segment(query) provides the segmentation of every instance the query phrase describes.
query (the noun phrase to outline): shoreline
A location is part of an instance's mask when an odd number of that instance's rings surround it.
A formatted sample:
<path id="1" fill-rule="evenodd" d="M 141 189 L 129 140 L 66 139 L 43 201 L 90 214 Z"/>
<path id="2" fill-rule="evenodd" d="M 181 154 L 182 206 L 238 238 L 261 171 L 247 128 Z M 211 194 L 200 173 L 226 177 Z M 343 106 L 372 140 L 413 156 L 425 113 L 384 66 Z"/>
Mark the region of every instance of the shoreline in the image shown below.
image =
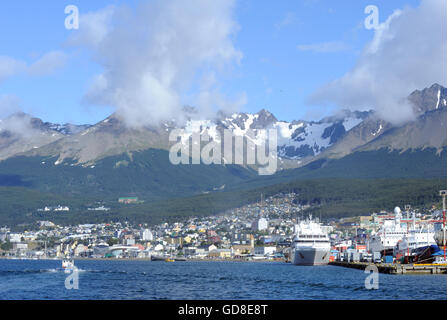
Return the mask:
<path id="1" fill-rule="evenodd" d="M 189 259 L 181 261 L 173 261 L 176 262 L 287 262 L 284 260 L 256 259 L 254 260 L 236 259 Z M 121 259 L 111 258 L 88 258 L 78 257 L 73 259 L 75 261 L 124 261 L 122 262 L 129 261 L 141 261 L 162 262 L 166 262 L 162 260 L 157 261 L 153 261 L 149 258 L 125 258 Z M 62 261 L 64 258 L 50 258 L 40 259 L 22 258 L 4 257 L 0 257 L 0 260 L 16 260 L 39 261 Z"/>

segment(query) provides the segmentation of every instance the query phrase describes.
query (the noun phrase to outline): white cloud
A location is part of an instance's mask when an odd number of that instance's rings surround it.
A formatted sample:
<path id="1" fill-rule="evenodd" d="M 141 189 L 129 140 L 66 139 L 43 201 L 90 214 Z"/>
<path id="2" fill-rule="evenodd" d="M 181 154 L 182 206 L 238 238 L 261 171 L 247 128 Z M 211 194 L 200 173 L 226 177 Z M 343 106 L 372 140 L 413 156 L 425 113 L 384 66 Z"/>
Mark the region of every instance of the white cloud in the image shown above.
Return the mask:
<path id="1" fill-rule="evenodd" d="M 311 44 L 299 45 L 298 44 L 297 49 L 301 51 L 309 51 L 317 53 L 327 53 L 345 51 L 349 49 L 350 47 L 345 43 L 341 41 L 332 41 L 330 42 L 317 43 Z"/>
<path id="2" fill-rule="evenodd" d="M 355 66 L 342 77 L 327 84 L 318 90 L 311 96 L 310 101 L 317 104 L 326 103 L 334 103 L 343 108 L 362 109 L 374 108 L 382 118 L 395 124 L 403 123 L 414 118 L 412 107 L 406 98 L 412 91 L 430 86 L 434 83 L 447 84 L 447 39 L 443 31 L 447 29 L 447 0 L 422 0 L 420 6 L 416 8 L 407 7 L 392 14 L 375 32 L 374 38 L 364 49 Z"/>
<path id="3" fill-rule="evenodd" d="M 108 7 L 102 10 L 85 15 L 80 17 L 80 28 L 68 42 L 73 45 L 83 45 L 91 50 L 94 58 L 104 69 L 103 73 L 98 75 L 86 95 L 85 100 L 92 104 L 115 106 L 117 112 L 129 125 L 138 126 L 176 118 L 180 115 L 184 96 L 195 86 L 201 87 L 193 100 L 198 107 L 208 108 L 234 104 L 225 99 L 217 90 L 217 74 L 241 59 L 243 54 L 234 47 L 232 37 L 237 30 L 237 25 L 233 19 L 234 1 L 222 0 L 195 0 L 189 1 L 175 0 L 142 1 L 135 10 L 125 7 Z M 87 21 L 87 28 L 82 27 Z"/>
<path id="4" fill-rule="evenodd" d="M 30 137 L 34 137 L 39 133 L 32 127 L 31 120 L 31 116 L 22 113 L 21 108 L 21 101 L 17 96 L 13 95 L 2 95 L 0 98 L 0 132 L 7 131 L 13 134 L 17 134 L 23 136 Z"/>
<path id="5" fill-rule="evenodd" d="M 30 75 L 37 76 L 49 75 L 60 69 L 64 67 L 67 59 L 67 55 L 61 51 L 52 51 L 42 56 L 39 60 L 38 60 L 28 67 L 27 71 Z"/>
<path id="6" fill-rule="evenodd" d="M 282 20 L 276 23 L 275 26 L 276 29 L 279 30 L 285 27 L 293 24 L 296 23 L 297 19 L 295 13 L 293 12 L 287 12 L 283 18 L 282 19 Z"/>
<path id="7" fill-rule="evenodd" d="M 111 5 L 97 11 L 87 13 L 80 16 L 80 24 L 81 28 L 77 32 L 73 32 L 66 43 L 73 46 L 87 45 L 91 47 L 95 47 L 99 46 L 106 37 L 110 31 L 112 26 L 112 20 L 117 11 L 117 7 Z"/>
<path id="8" fill-rule="evenodd" d="M 1 82 L 24 71 L 26 68 L 26 63 L 22 61 L 10 57 L 4 56 L 0 56 L 0 82 Z"/>
<path id="9" fill-rule="evenodd" d="M 41 58 L 30 65 L 27 62 L 10 57 L 6 56 L 0 56 L 0 82 L 17 75 L 24 74 L 28 74 L 34 76 L 41 76 L 50 74 L 64 67 L 66 62 L 67 58 L 66 54 L 61 51 L 52 51 L 43 55 Z"/>
<path id="10" fill-rule="evenodd" d="M 12 114 L 20 111 L 20 100 L 17 96 L 13 95 L 3 95 L 1 96 L 0 97 L 0 119 L 4 118 Z"/>
<path id="11" fill-rule="evenodd" d="M 0 121 L 0 132 L 7 131 L 12 134 L 21 136 L 29 139 L 34 137 L 34 138 L 41 134 L 37 129 L 33 127 L 32 121 L 32 117 L 26 114 L 22 113 L 15 113 L 1 120 Z"/>

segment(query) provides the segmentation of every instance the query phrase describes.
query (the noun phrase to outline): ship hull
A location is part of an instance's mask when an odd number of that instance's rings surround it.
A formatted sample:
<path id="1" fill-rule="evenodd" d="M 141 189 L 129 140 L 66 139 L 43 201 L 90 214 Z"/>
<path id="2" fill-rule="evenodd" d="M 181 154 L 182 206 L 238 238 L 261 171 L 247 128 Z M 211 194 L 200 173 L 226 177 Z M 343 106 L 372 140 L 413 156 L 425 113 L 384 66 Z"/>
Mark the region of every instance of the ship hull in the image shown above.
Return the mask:
<path id="1" fill-rule="evenodd" d="M 166 257 L 161 256 L 157 256 L 153 255 L 151 257 L 151 261 L 165 261 Z"/>
<path id="2" fill-rule="evenodd" d="M 330 252 L 330 248 L 299 248 L 294 250 L 293 249 L 292 259 L 292 263 L 295 265 L 311 266 L 320 265 L 327 265 L 329 262 Z"/>

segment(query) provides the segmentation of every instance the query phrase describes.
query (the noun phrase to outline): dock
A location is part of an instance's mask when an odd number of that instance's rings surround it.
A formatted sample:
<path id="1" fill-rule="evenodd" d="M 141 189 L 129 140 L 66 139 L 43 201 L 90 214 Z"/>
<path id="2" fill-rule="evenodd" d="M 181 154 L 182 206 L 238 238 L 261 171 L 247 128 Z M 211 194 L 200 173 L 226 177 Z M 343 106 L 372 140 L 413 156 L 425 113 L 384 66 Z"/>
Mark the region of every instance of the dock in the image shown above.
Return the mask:
<path id="1" fill-rule="evenodd" d="M 377 264 L 365 262 L 354 262 L 332 261 L 329 265 L 365 270 L 365 268 L 371 265 L 376 266 L 380 273 L 391 274 L 447 274 L 447 264 L 382 264 Z"/>

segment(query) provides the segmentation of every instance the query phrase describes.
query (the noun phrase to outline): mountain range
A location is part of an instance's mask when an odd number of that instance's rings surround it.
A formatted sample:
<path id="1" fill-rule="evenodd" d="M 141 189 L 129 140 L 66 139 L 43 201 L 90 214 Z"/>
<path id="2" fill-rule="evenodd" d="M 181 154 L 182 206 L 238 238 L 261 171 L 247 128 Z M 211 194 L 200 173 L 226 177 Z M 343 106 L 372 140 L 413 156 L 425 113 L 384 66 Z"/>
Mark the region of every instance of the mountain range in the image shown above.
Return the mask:
<path id="1" fill-rule="evenodd" d="M 201 119 L 193 108 L 185 108 L 188 119 L 182 126 L 172 121 L 139 128 L 128 128 L 117 113 L 94 125 L 52 124 L 22 113 L 15 114 L 0 121 L 0 187 L 21 188 L 51 194 L 99 199 L 115 199 L 120 196 L 136 195 L 147 201 L 154 201 L 277 184 L 292 180 L 333 177 L 372 178 L 426 178 L 447 177 L 446 151 L 447 143 L 447 89 L 437 83 L 428 88 L 415 91 L 409 95 L 408 100 L 412 103 L 415 116 L 415 120 L 396 126 L 383 120 L 373 111 L 354 111 L 344 110 L 333 116 L 316 121 L 280 121 L 270 112 L 264 109 L 255 114 L 219 112 L 213 119 Z M 259 177 L 253 167 L 245 165 L 190 165 L 174 166 L 169 161 L 169 134 L 175 128 L 183 128 L 187 138 L 194 131 L 206 132 L 216 140 L 216 133 L 228 128 L 234 135 L 245 136 L 250 128 L 255 134 L 255 141 L 260 135 L 262 129 L 278 129 L 278 156 L 279 172 L 273 176 Z"/>
<path id="2" fill-rule="evenodd" d="M 255 114 L 243 113 L 225 114 L 221 111 L 216 118 L 211 120 L 198 120 L 191 118 L 183 126 L 178 126 L 173 122 L 166 122 L 156 126 L 150 126 L 138 128 L 128 128 L 118 115 L 114 114 L 102 121 L 94 125 L 81 125 L 45 123 L 41 120 L 25 114 L 15 114 L 3 120 L 3 125 L 0 124 L 0 134 L 3 138 L 0 144 L 1 160 L 19 156 L 57 156 L 58 160 L 53 164 L 58 165 L 67 160 L 75 160 L 77 165 L 90 166 L 97 161 L 110 156 L 152 149 L 169 150 L 169 134 L 172 129 L 179 128 L 184 129 L 186 136 L 198 131 L 202 133 L 206 132 L 215 139 L 215 133 L 219 132 L 223 137 L 223 130 L 230 130 L 235 136 L 246 136 L 249 129 L 254 133 L 257 139 L 260 135 L 260 130 L 271 129 L 277 129 L 278 135 L 278 155 L 281 160 L 286 160 L 291 167 L 299 167 L 303 160 L 308 160 L 322 153 L 343 138 L 355 127 L 370 117 L 372 112 L 353 112 L 344 110 L 335 116 L 325 118 L 320 121 L 280 121 L 270 112 L 264 109 Z"/>
<path id="3" fill-rule="evenodd" d="M 356 151 L 386 148 L 394 150 L 402 150 L 431 147 L 438 149 L 446 145 L 445 122 L 447 103 L 447 89 L 437 84 L 425 89 L 415 91 L 408 97 L 414 107 L 416 120 L 397 127 L 380 119 L 373 111 L 354 111 L 344 110 L 333 116 L 317 121 L 294 120 L 290 122 L 278 120 L 273 114 L 264 109 L 255 114 L 243 113 L 226 114 L 220 111 L 214 119 L 201 120 L 190 117 L 186 124 L 178 127 L 173 121 L 140 128 L 128 128 L 118 115 L 114 114 L 95 125 L 52 124 L 23 113 L 18 113 L 0 121 L 0 161 L 19 155 L 32 156 L 59 156 L 55 165 L 63 163 L 65 159 L 76 160 L 77 164 L 86 166 L 91 165 L 96 161 L 111 156 L 150 149 L 168 150 L 170 145 L 168 138 L 171 130 L 180 127 L 190 134 L 194 131 L 207 132 L 212 136 L 215 131 L 222 133 L 224 129 L 229 129 L 235 135 L 245 135 L 250 128 L 257 135 L 260 129 L 278 129 L 278 155 L 280 160 L 286 161 L 288 167 L 299 167 L 316 159 L 327 158 L 339 158 Z M 189 110 L 190 114 L 194 116 L 194 111 Z"/>

